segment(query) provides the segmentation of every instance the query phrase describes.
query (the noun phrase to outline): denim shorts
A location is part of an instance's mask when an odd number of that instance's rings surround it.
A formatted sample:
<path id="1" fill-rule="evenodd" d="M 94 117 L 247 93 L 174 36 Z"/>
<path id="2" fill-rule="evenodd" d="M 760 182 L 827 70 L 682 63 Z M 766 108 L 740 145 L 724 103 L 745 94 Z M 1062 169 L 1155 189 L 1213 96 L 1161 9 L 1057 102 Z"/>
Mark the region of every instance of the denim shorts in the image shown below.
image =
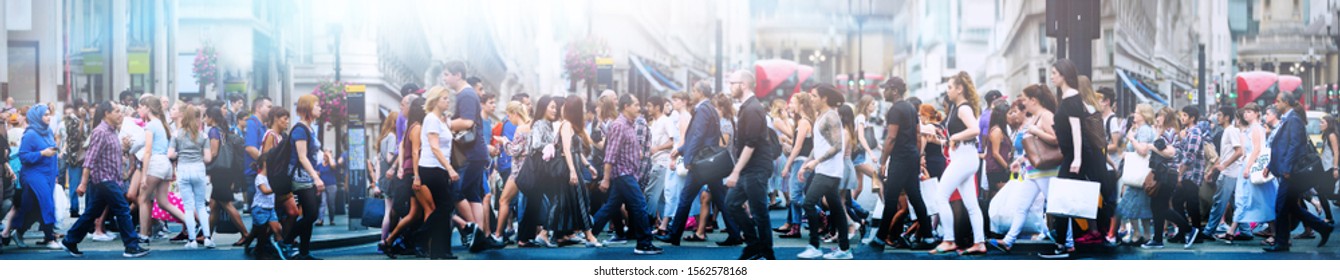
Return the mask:
<path id="1" fill-rule="evenodd" d="M 257 206 L 252 206 L 250 215 L 251 215 L 253 221 L 253 225 L 264 225 L 270 222 L 278 222 L 278 218 L 276 213 L 273 208 L 264 208 Z"/>

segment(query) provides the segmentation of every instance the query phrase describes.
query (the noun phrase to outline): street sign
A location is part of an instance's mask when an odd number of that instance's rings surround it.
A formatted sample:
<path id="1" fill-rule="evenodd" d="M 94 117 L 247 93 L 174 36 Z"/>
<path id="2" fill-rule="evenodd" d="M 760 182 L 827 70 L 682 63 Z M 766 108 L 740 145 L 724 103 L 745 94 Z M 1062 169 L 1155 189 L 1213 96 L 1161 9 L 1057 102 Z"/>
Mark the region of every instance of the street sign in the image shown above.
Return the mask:
<path id="1" fill-rule="evenodd" d="M 133 75 L 138 74 L 148 74 L 150 69 L 150 58 L 148 50 L 133 50 L 128 53 L 128 73 Z"/>
<path id="2" fill-rule="evenodd" d="M 597 91 L 602 91 L 606 89 L 611 89 L 613 82 L 613 71 L 614 59 L 607 57 L 595 58 L 596 67 Z"/>
<path id="3" fill-rule="evenodd" d="M 83 57 L 83 70 L 84 74 L 104 74 L 104 57 L 99 50 L 95 49 L 85 50 Z"/>

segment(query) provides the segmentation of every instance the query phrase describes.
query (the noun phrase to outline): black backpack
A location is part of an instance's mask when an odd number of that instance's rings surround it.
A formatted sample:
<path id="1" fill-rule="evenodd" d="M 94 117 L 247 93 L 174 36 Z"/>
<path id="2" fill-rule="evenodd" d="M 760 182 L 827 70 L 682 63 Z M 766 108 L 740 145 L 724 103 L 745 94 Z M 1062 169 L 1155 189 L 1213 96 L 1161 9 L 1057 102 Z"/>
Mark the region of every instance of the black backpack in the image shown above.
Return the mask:
<path id="1" fill-rule="evenodd" d="M 283 195 L 291 193 L 293 188 L 292 171 L 289 167 L 292 156 L 296 152 L 295 143 L 291 136 L 293 131 L 301 127 L 306 130 L 311 131 L 304 124 L 297 124 L 290 132 L 280 144 L 266 152 L 262 157 L 266 158 L 265 165 L 265 170 L 267 174 L 267 179 L 274 194 L 279 195 Z"/>
<path id="2" fill-rule="evenodd" d="M 244 141 L 240 136 L 232 133 L 226 129 L 218 129 L 223 139 L 221 139 L 219 150 L 215 151 L 216 155 L 207 168 L 210 173 L 225 174 L 231 174 L 244 169 L 242 161 L 245 152 Z"/>

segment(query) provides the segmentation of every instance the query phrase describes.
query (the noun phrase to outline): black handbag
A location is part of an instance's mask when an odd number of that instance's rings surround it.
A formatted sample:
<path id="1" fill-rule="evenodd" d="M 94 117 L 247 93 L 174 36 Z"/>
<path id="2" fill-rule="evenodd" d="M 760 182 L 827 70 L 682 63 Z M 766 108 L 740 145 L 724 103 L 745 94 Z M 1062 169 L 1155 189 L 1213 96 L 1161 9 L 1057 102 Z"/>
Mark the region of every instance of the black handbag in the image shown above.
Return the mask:
<path id="1" fill-rule="evenodd" d="M 1320 155 L 1315 151 L 1317 150 L 1314 144 L 1311 141 L 1305 140 L 1304 141 L 1308 147 L 1297 157 L 1290 163 L 1294 175 L 1303 174 L 1307 174 L 1325 171 L 1321 161 Z"/>
<path id="2" fill-rule="evenodd" d="M 695 154 L 695 156 L 689 167 L 695 179 L 704 182 L 710 182 L 722 180 L 733 172 L 735 164 L 735 160 L 734 156 L 727 147 L 714 145 L 701 148 Z"/>

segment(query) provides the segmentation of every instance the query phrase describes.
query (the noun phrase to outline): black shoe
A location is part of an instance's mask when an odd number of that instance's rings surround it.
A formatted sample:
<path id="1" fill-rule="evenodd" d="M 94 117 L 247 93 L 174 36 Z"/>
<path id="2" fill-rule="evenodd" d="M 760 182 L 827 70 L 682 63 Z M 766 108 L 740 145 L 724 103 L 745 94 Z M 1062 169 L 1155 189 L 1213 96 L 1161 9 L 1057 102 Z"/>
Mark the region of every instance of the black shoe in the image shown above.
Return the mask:
<path id="1" fill-rule="evenodd" d="M 757 259 L 761 257 L 761 252 L 753 247 L 747 245 L 742 251 L 740 256 L 736 260 L 753 260 Z"/>
<path id="2" fill-rule="evenodd" d="M 468 246 L 469 252 L 473 253 L 477 253 L 496 246 L 493 239 L 487 236 L 482 231 L 476 230 L 470 233 L 472 242 Z"/>
<path id="3" fill-rule="evenodd" d="M 13 236 L 9 237 L 0 237 L 0 246 L 7 246 L 11 243 L 12 237 Z"/>
<path id="4" fill-rule="evenodd" d="M 1276 244 L 1276 245 L 1263 248 L 1264 252 L 1288 252 L 1290 251 L 1290 247 L 1286 245 L 1284 245 Z"/>
<path id="5" fill-rule="evenodd" d="M 768 248 L 762 250 L 761 257 L 760 259 L 767 260 L 776 260 L 775 252 L 770 248 Z"/>
<path id="6" fill-rule="evenodd" d="M 434 257 L 429 258 L 431 259 L 429 260 L 457 260 L 458 258 L 457 256 L 450 254 L 447 255 Z"/>
<path id="7" fill-rule="evenodd" d="M 927 242 L 924 240 L 919 240 L 912 243 L 910 249 L 915 250 L 927 250 L 937 247 L 939 242 Z"/>
<path id="8" fill-rule="evenodd" d="M 654 240 L 655 239 L 662 242 L 667 243 L 674 246 L 680 246 L 680 242 L 681 242 L 680 238 L 676 237 L 672 237 L 668 235 L 658 235 L 654 236 Z"/>
<path id="9" fill-rule="evenodd" d="M 737 238 L 728 238 L 727 240 L 719 242 L 716 242 L 717 245 L 722 247 L 735 246 L 740 245 L 744 243 L 743 239 Z"/>
<path id="10" fill-rule="evenodd" d="M 151 250 L 139 247 L 135 247 L 133 248 L 129 248 L 125 249 L 123 253 L 123 257 L 130 258 L 138 258 L 148 255 Z"/>
<path id="11" fill-rule="evenodd" d="M 179 233 L 178 235 L 170 239 L 170 243 L 185 243 L 189 237 L 185 234 L 183 233 Z"/>
<path id="12" fill-rule="evenodd" d="M 1056 246 L 1058 247 L 1054 249 L 1046 252 L 1039 253 L 1038 256 L 1043 259 L 1065 259 L 1070 257 L 1069 252 L 1064 248 L 1060 246 Z"/>
<path id="13" fill-rule="evenodd" d="M 78 211 L 72 211 L 74 210 L 70 211 L 70 218 L 79 218 L 79 216 L 80 216 Z"/>
<path id="14" fill-rule="evenodd" d="M 1331 227 L 1330 228 L 1324 229 L 1319 229 L 1317 230 L 1319 235 L 1320 235 L 1320 239 L 1318 244 L 1317 247 L 1321 247 L 1323 246 L 1328 242 L 1331 235 L 1335 228 Z"/>
<path id="15" fill-rule="evenodd" d="M 1200 229 L 1198 228 L 1194 228 L 1190 233 L 1185 236 L 1185 244 L 1183 245 L 1184 249 L 1189 249 L 1195 244 L 1197 236 L 1201 235 L 1200 234 Z"/>
<path id="16" fill-rule="evenodd" d="M 63 240 L 59 242 L 62 246 L 65 251 L 74 257 L 83 257 L 83 253 L 78 249 L 77 243 L 68 242 Z"/>
<path id="17" fill-rule="evenodd" d="M 634 250 L 634 254 L 639 255 L 655 255 L 663 253 L 663 249 L 650 244 L 646 245 L 641 245 L 637 246 Z"/>
<path id="18" fill-rule="evenodd" d="M 385 243 L 380 243 L 377 245 L 379 250 L 380 251 L 390 259 L 397 259 L 397 257 L 394 253 L 390 246 Z"/>
<path id="19" fill-rule="evenodd" d="M 1164 248 L 1164 244 L 1161 240 L 1153 239 L 1141 245 L 1140 246 L 1145 249 L 1160 249 Z"/>

